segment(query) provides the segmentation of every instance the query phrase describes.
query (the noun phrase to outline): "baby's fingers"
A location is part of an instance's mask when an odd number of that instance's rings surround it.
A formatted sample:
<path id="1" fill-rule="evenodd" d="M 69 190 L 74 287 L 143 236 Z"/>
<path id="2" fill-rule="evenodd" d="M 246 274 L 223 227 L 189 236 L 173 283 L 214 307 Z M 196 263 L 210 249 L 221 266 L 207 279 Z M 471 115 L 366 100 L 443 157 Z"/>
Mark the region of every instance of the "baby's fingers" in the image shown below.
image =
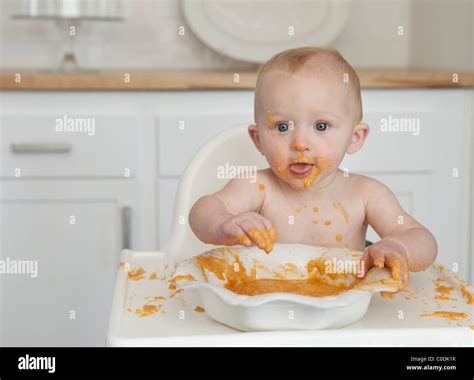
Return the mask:
<path id="1" fill-rule="evenodd" d="M 387 263 L 391 270 L 392 278 L 402 283 L 402 288 L 406 287 L 408 280 L 408 265 L 406 260 L 399 258 L 395 256 L 389 256 L 387 259 L 388 263 Z"/>
<path id="2" fill-rule="evenodd" d="M 369 249 L 371 258 L 372 258 L 375 266 L 379 268 L 383 268 L 385 264 L 385 257 L 384 253 L 380 252 L 380 251 L 372 249 Z"/>
<path id="3" fill-rule="evenodd" d="M 373 266 L 373 261 L 370 255 L 369 249 L 366 249 L 362 257 L 360 262 L 361 264 L 361 271 L 358 276 L 360 278 L 362 278 L 366 276 L 368 270 Z"/>
<path id="4" fill-rule="evenodd" d="M 242 233 L 237 234 L 237 239 L 239 242 L 241 244 L 247 247 L 249 247 L 253 245 L 253 244 L 250 238 L 246 235 L 244 231 L 240 232 Z"/>
<path id="5" fill-rule="evenodd" d="M 273 248 L 274 238 L 274 232 L 273 234 L 269 231 L 265 229 L 258 229 L 254 227 L 249 228 L 249 233 L 253 240 L 254 240 L 258 247 L 262 249 L 267 253 L 271 252 Z"/>

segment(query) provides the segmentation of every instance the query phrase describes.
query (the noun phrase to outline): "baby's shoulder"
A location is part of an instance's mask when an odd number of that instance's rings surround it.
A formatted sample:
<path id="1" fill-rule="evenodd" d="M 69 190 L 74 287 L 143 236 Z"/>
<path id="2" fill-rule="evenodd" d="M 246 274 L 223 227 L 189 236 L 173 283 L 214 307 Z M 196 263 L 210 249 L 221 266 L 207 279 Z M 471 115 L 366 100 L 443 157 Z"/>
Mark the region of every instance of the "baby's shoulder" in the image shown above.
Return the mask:
<path id="1" fill-rule="evenodd" d="M 347 181 L 345 188 L 358 195 L 362 199 L 367 200 L 373 197 L 377 198 L 378 197 L 391 192 L 391 190 L 384 184 L 378 180 L 364 175 L 350 173 L 349 175 L 343 175 L 342 179 Z"/>
<path id="2" fill-rule="evenodd" d="M 256 170 L 249 174 L 244 176 L 237 176 L 228 181 L 224 189 L 248 193 L 252 193 L 255 191 L 261 192 L 264 190 L 269 189 L 273 187 L 274 177 L 270 169 Z"/>

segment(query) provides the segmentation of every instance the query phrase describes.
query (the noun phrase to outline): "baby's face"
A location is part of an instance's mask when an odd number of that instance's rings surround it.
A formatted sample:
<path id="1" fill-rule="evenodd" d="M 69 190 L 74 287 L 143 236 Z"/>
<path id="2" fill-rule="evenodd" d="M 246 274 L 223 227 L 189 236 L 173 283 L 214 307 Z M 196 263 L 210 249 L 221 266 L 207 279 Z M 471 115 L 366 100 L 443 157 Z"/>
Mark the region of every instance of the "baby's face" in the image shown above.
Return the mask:
<path id="1" fill-rule="evenodd" d="M 265 74 L 262 80 L 257 104 L 256 117 L 257 126 L 250 126 L 249 131 L 258 149 L 264 154 L 274 173 L 282 180 L 295 189 L 304 189 L 317 186 L 336 171 L 346 152 L 353 153 L 350 147 L 358 137 L 354 135 L 357 111 L 354 96 L 349 89 L 349 85 L 342 82 L 342 76 L 329 72 L 316 75 L 292 74 L 280 71 L 272 71 Z M 256 131 L 253 137 L 252 128 Z"/>

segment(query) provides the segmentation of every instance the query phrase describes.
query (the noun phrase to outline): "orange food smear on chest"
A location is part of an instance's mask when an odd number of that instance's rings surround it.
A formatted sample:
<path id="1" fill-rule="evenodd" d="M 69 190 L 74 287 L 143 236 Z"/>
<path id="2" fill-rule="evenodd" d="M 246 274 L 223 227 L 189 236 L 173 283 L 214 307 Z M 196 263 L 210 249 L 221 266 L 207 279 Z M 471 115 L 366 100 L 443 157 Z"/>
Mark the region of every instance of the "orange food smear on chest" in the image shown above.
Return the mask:
<path id="1" fill-rule="evenodd" d="M 344 218 L 347 224 L 348 222 L 349 224 L 349 216 L 347 212 L 343 206 L 342 206 L 340 202 L 333 202 L 333 207 L 340 211 Z"/>

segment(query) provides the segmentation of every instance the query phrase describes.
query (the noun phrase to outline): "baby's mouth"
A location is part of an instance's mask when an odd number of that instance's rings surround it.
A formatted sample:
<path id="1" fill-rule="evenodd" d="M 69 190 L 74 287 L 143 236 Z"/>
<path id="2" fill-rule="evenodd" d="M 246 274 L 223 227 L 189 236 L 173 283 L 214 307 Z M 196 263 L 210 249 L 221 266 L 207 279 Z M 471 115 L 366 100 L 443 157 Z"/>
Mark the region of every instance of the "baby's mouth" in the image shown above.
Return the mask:
<path id="1" fill-rule="evenodd" d="M 298 177 L 305 177 L 311 173 L 315 165 L 310 163 L 304 163 L 300 162 L 302 163 L 294 163 L 289 165 L 290 172 L 291 172 L 293 176 Z"/>

